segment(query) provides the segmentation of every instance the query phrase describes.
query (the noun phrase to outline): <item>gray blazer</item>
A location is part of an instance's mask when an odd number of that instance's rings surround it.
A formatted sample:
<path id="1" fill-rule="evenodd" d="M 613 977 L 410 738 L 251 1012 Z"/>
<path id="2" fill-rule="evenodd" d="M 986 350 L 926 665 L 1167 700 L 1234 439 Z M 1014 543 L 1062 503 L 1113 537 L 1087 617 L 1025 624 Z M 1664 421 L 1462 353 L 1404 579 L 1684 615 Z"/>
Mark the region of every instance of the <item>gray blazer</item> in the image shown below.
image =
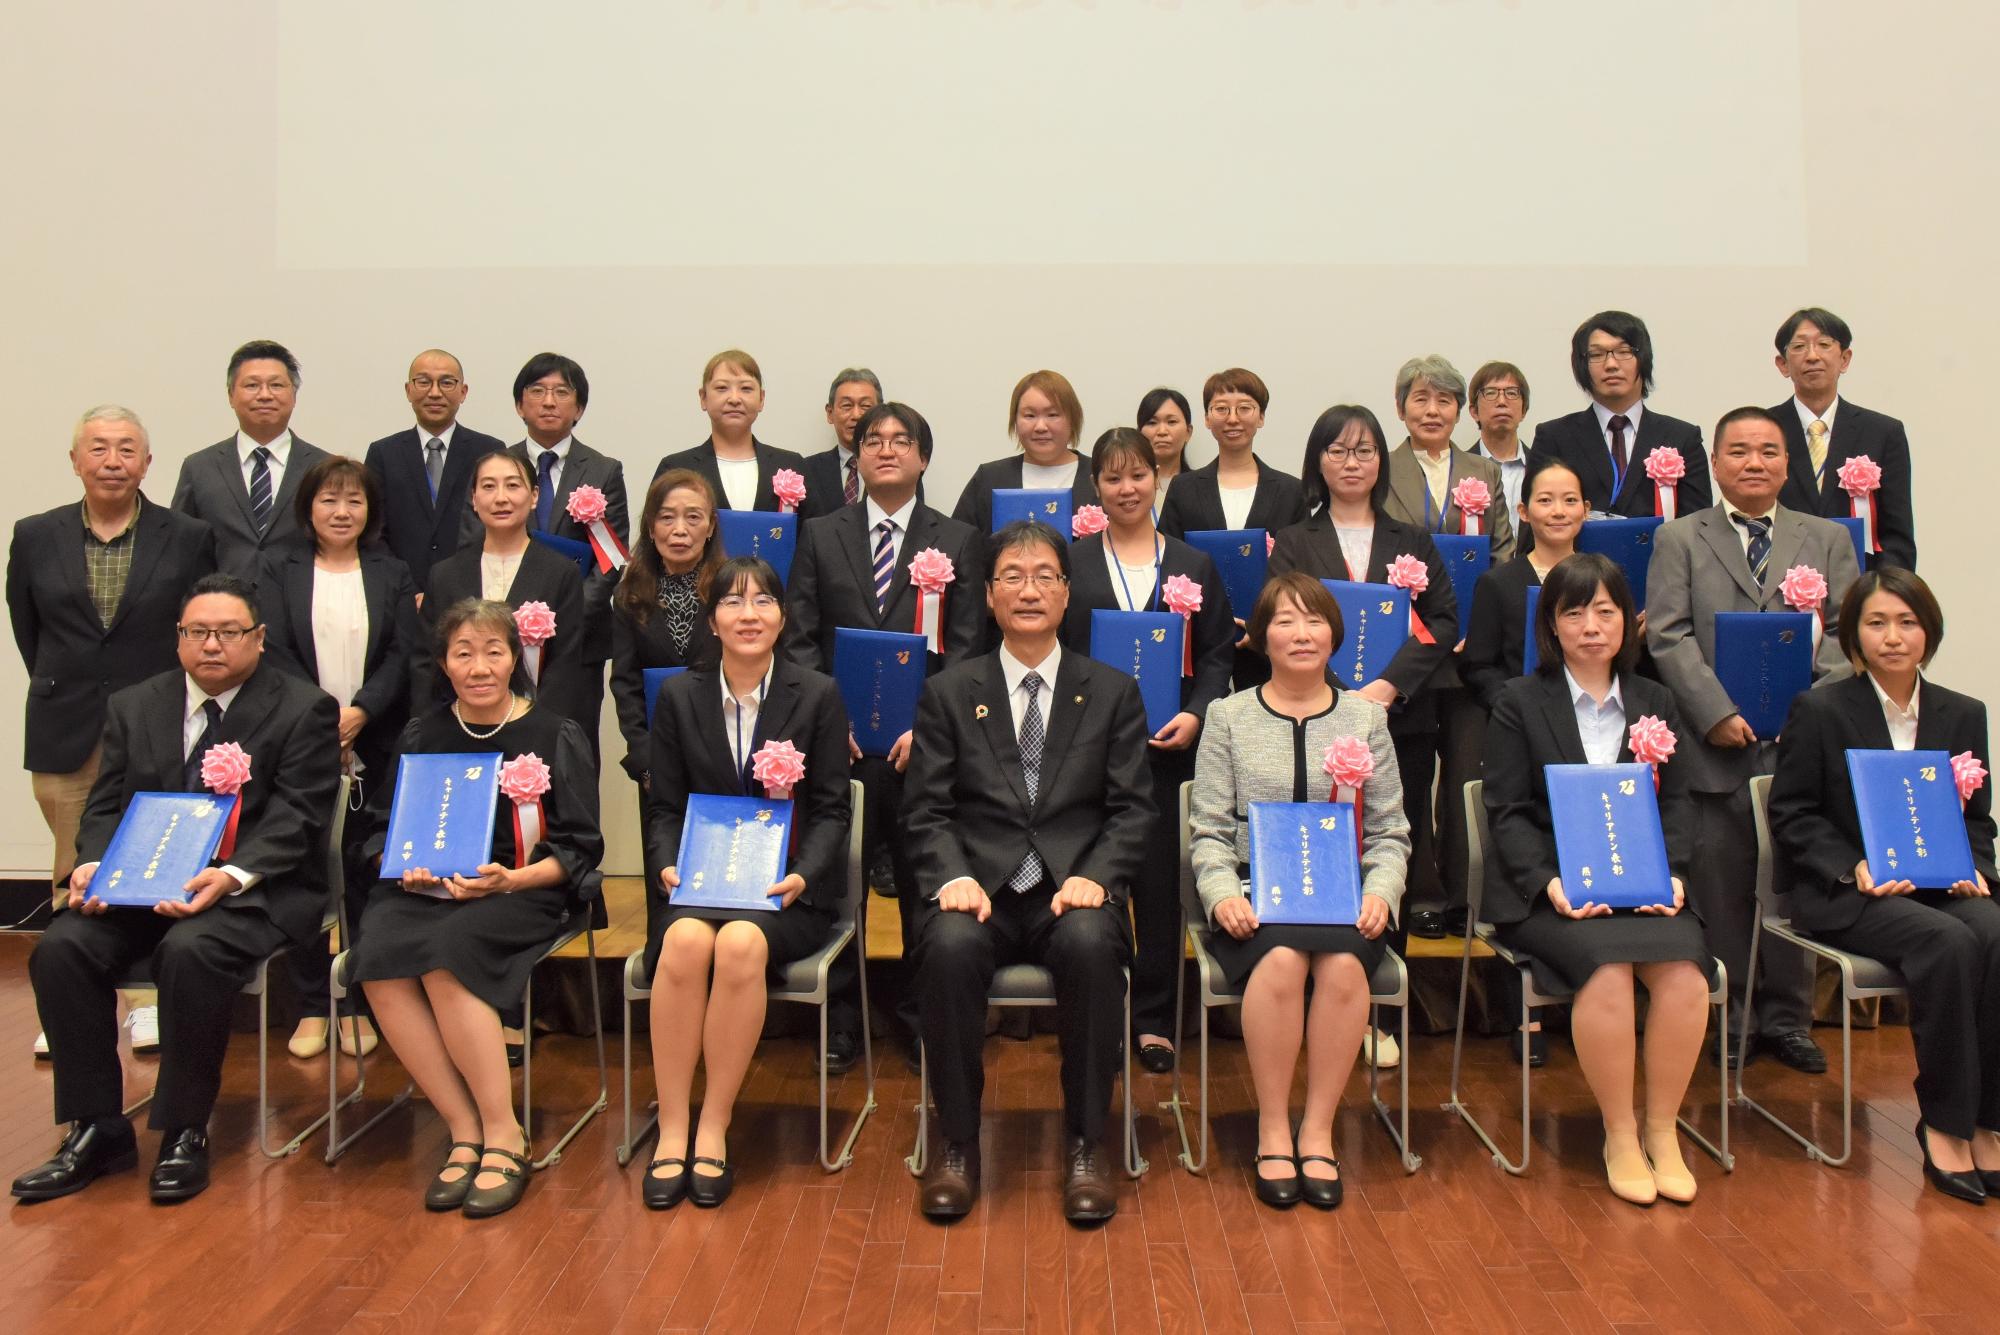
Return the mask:
<path id="1" fill-rule="evenodd" d="M 1830 588 L 1824 612 L 1824 634 L 1814 668 L 1816 678 L 1827 679 L 1850 672 L 1837 644 L 1839 603 L 1859 573 L 1849 532 L 1839 524 L 1779 507 L 1775 510 L 1768 584 L 1761 592 L 1752 576 L 1738 528 L 1729 520 L 1726 502 L 1666 523 L 1656 533 L 1647 578 L 1647 642 L 1661 680 L 1668 686 L 1693 738 L 1675 756 L 1688 766 L 1691 790 L 1700 793 L 1731 793 L 1756 775 L 1772 773 L 1776 739 L 1762 738 L 1755 746 L 1739 749 L 1718 748 L 1705 741 L 1710 728 L 1739 712 L 1713 671 L 1715 613 L 1731 611 L 1789 611 L 1779 589 L 1784 572 L 1801 563 L 1820 571 Z"/>
<path id="2" fill-rule="evenodd" d="M 1295 800 L 1294 722 L 1269 710 L 1256 689 L 1233 694 L 1209 706 L 1198 750 L 1190 806 L 1190 852 L 1198 895 L 1210 921 L 1219 902 L 1242 893 L 1241 867 L 1250 860 L 1246 805 L 1253 801 L 1290 802 Z M 1382 706 L 1341 690 L 1330 713 L 1308 721 L 1305 730 L 1308 800 L 1326 800 L 1330 782 L 1321 771 L 1321 758 L 1336 738 L 1353 735 L 1366 740 L 1374 759 L 1374 773 L 1363 791 L 1362 893 L 1383 899 L 1394 921 L 1399 908 L 1411 846 L 1394 746 Z"/>
<path id="3" fill-rule="evenodd" d="M 172 499 L 172 507 L 208 524 L 215 534 L 218 571 L 255 583 L 267 552 L 286 553 L 306 542 L 293 516 L 294 498 L 302 475 L 327 453 L 294 435 L 266 530 L 260 533 L 254 521 L 235 434 L 189 456 L 182 464 Z"/>
<path id="4" fill-rule="evenodd" d="M 1407 438 L 1387 455 L 1391 489 L 1381 509 L 1388 515 L 1431 532 L 1459 533 L 1461 512 L 1446 496 L 1432 498 L 1433 504 L 1444 504 L 1441 528 L 1432 529 L 1426 517 L 1426 477 L 1417 459 L 1415 445 Z M 1482 520 L 1481 531 L 1489 535 L 1493 564 L 1499 565 L 1515 554 L 1515 538 L 1499 464 L 1454 445 L 1450 447 L 1452 485 L 1464 478 L 1476 478 L 1486 484 L 1492 501 Z M 1466 623 L 1466 609 L 1460 609 L 1461 630 Z"/>

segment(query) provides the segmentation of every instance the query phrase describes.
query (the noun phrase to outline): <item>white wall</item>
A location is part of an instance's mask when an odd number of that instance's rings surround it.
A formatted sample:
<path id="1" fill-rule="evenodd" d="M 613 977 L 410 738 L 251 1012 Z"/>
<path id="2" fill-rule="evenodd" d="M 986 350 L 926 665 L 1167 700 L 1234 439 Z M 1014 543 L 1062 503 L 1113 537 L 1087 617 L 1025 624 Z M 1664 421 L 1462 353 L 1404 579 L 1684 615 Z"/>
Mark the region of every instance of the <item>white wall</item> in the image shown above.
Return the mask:
<path id="1" fill-rule="evenodd" d="M 1331 402 L 1361 400 L 1390 417 L 1393 371 L 1411 353 L 1516 360 L 1532 378 L 1537 418 L 1578 406 L 1565 361 L 1568 331 L 1589 311 L 1613 305 L 1643 314 L 1659 348 L 1657 407 L 1708 425 L 1726 408 L 1781 399 L 1770 339 L 1793 306 L 1828 304 L 1858 331 L 1850 397 L 1905 418 L 1915 447 L 1922 565 L 1953 618 L 1938 677 L 1992 695 L 1990 392 L 1984 375 L 1997 286 L 1984 250 L 2000 196 L 1992 169 L 1996 107 L 1983 57 L 2000 39 L 1989 5 L 1875 6 L 1853 0 L 1625 7 L 1554 0 L 1430 0 L 1203 4 L 1192 1 L 727 0 L 708 6 L 458 4 L 272 6 L 31 6 L 11 14 L 0 101 L 12 129 L 9 207 L 0 211 L 12 428 L 11 513 L 27 515 L 76 495 L 64 454 L 76 412 L 106 398 L 140 410 L 156 442 L 149 495 L 164 501 L 183 456 L 232 430 L 221 380 L 228 350 L 250 336 L 287 341 L 306 368 L 295 426 L 315 444 L 352 452 L 407 421 L 399 386 L 411 353 L 437 343 L 463 356 L 473 388 L 466 421 L 513 438 L 508 384 L 527 354 L 550 347 L 578 357 L 594 382 L 582 437 L 621 458 L 639 487 L 660 455 L 703 437 L 694 384 L 707 354 L 736 343 L 761 358 L 771 399 L 758 435 L 798 449 L 822 446 L 825 378 L 843 364 L 868 363 L 938 428 L 933 494 L 949 503 L 974 463 L 1002 452 L 1006 392 L 1023 371 L 1053 365 L 1078 384 L 1092 437 L 1160 382 L 1194 393 L 1207 372 L 1236 363 L 1259 369 L 1274 390 L 1263 453 L 1293 467 L 1309 421 Z M 0 771 L 0 874 L 46 867 L 46 839 L 22 774 Z M 605 786 L 617 870 L 634 865 L 630 787 L 614 771 Z M 0 711 L 0 753 L 18 754 L 20 714 Z M 0 697 L 20 700 L 25 674 L 0 661 Z"/>

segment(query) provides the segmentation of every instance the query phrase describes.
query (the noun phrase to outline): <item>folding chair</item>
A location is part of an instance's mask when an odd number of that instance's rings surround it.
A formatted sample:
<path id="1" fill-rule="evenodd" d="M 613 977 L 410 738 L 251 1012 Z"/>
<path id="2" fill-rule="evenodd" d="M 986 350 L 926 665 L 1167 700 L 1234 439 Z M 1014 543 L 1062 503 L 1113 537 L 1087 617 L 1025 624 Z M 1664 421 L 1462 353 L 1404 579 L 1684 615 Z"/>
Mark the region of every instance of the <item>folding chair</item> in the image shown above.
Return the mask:
<path id="1" fill-rule="evenodd" d="M 783 978 L 769 990 L 769 999 L 815 1005 L 818 1010 L 819 1157 L 823 1168 L 831 1174 L 849 1165 L 859 1134 L 876 1107 L 865 961 L 865 920 L 866 880 L 862 870 L 862 784 L 850 780 L 850 813 L 844 894 L 828 942 L 815 953 L 788 965 Z M 849 946 L 864 955 L 859 974 L 864 1103 L 837 1154 L 830 1152 L 828 1058 L 830 991 L 828 982 L 833 961 Z M 623 1041 L 624 1138 L 615 1153 L 619 1166 L 629 1163 L 639 1143 L 658 1128 L 657 1110 L 634 1132 L 632 1032 L 635 1006 L 651 997 L 650 981 L 644 974 L 644 949 L 626 958 L 623 993 L 626 1010 Z"/>
<path id="2" fill-rule="evenodd" d="M 1451 1073 L 1450 1100 L 1441 1109 L 1454 1113 L 1473 1131 L 1501 1168 L 1513 1175 L 1525 1174 L 1531 1152 L 1529 1043 L 1532 1008 L 1572 1001 L 1571 992 L 1544 992 L 1537 986 L 1527 957 L 1498 941 L 1490 924 L 1481 921 L 1484 886 L 1484 857 L 1491 838 L 1483 801 L 1483 779 L 1466 783 L 1464 790 L 1468 837 L 1468 929 L 1461 965 L 1461 977 Z M 1460 1084 L 1473 939 L 1484 940 L 1502 962 L 1518 971 L 1522 998 L 1518 1029 L 1520 1048 L 1521 1150 L 1519 1163 L 1509 1160 L 1492 1137 L 1466 1106 Z M 1729 1150 L 1729 1103 L 1726 1052 L 1728 997 L 1726 969 L 1719 959 L 1714 961 L 1709 1003 L 1718 1010 L 1716 1037 L 1720 1064 L 1718 1077 L 1720 1122 L 1719 1144 L 1707 1140 L 1681 1115 L 1676 1118 L 1679 1128 L 1727 1172 L 1733 1172 L 1734 1157 Z"/>
<path id="3" fill-rule="evenodd" d="M 1907 985 L 1895 970 L 1875 959 L 1817 942 L 1794 929 L 1787 917 L 1759 912 L 1753 927 L 1740 1038 L 1747 1053 L 1749 1021 L 1752 1017 L 1758 953 L 1764 932 L 1811 954 L 1834 962 L 1841 976 L 1841 1024 L 1842 1150 L 1837 1157 L 1751 1097 L 1744 1090 L 1742 1065 L 1736 1075 L 1736 1100 L 1768 1121 L 1803 1148 L 1808 1158 L 1836 1168 L 1847 1163 L 1852 1154 L 1853 1082 L 1851 1003 L 1857 1000 L 1905 995 Z M 1772 777 L 1759 775 L 1750 781 L 1757 845 L 1757 890 L 1760 904 L 1770 903 L 1775 877 L 1774 843 L 1769 824 L 1768 803 Z"/>
<path id="4" fill-rule="evenodd" d="M 1181 1146 L 1178 1160 L 1191 1174 L 1204 1171 L 1208 1157 L 1210 1124 L 1208 1079 L 1211 1011 L 1216 1007 L 1241 1003 L 1243 993 L 1227 991 L 1222 969 L 1208 948 L 1212 935 L 1195 889 L 1190 856 L 1190 813 L 1192 782 L 1182 782 L 1179 795 L 1180 897 L 1184 937 L 1191 942 L 1199 977 L 1199 1153 L 1191 1145 L 1181 1064 L 1176 1062 L 1173 1073 L 1173 1098 L 1158 1106 L 1173 1115 Z M 1395 1148 L 1407 1174 L 1416 1172 L 1423 1159 L 1411 1151 L 1409 1128 L 1409 1031 L 1408 974 L 1405 962 L 1392 950 L 1385 950 L 1384 958 L 1369 979 L 1370 1024 L 1376 1024 L 1381 1006 L 1398 1010 L 1403 1061 L 1399 1063 L 1400 1113 L 1393 1113 L 1379 1094 L 1379 1068 L 1368 1062 L 1370 1102 Z M 1176 987 L 1176 1033 L 1180 1033 L 1185 991 L 1184 969 Z"/>

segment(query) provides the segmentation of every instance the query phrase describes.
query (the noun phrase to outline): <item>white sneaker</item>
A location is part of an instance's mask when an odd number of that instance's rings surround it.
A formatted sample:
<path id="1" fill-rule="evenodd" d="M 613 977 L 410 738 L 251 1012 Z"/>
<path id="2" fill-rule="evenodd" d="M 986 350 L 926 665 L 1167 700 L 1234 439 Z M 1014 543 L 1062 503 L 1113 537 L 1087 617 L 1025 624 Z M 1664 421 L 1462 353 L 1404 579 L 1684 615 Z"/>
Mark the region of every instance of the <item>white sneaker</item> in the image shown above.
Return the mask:
<path id="1" fill-rule="evenodd" d="M 1381 1029 L 1371 1027 L 1362 1037 L 1362 1055 L 1364 1060 L 1378 1069 L 1391 1069 L 1399 1066 L 1401 1055 L 1399 1045 L 1393 1037 Z"/>
<path id="2" fill-rule="evenodd" d="M 127 1020 L 127 1027 L 131 1040 L 132 1047 L 135 1052 L 148 1052 L 158 1050 L 159 1043 L 157 1005 L 132 1007 Z"/>
<path id="3" fill-rule="evenodd" d="M 47 1059 L 49 1055 L 49 1049 L 47 1037 L 45 1032 L 38 1032 L 33 1043 L 33 1054 L 36 1059 Z"/>

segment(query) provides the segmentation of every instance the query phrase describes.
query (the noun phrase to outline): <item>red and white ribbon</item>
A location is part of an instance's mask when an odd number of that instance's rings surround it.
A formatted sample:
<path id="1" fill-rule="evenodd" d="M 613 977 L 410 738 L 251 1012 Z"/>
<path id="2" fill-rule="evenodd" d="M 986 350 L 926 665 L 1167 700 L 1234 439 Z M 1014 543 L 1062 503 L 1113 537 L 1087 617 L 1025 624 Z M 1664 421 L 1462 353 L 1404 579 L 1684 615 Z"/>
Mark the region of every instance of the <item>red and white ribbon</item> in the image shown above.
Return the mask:
<path id="1" fill-rule="evenodd" d="M 1490 489 L 1482 479 L 1468 477 L 1460 480 L 1454 487 L 1451 494 L 1451 501 L 1460 509 L 1461 523 L 1461 533 L 1467 535 L 1479 535 L 1483 531 L 1481 526 L 1483 517 L 1490 507 L 1492 498 Z"/>
<path id="2" fill-rule="evenodd" d="M 1836 474 L 1838 486 L 1849 495 L 1852 516 L 1863 521 L 1863 550 L 1870 553 L 1880 554 L 1882 549 L 1879 538 L 1879 521 L 1876 498 L 1882 479 L 1882 469 L 1868 455 L 1855 455 L 1843 462 Z"/>
<path id="3" fill-rule="evenodd" d="M 1801 564 L 1788 569 L 1780 585 L 1780 593 L 1784 600 L 1793 610 L 1812 613 L 1811 633 L 1813 654 L 1817 656 L 1823 636 L 1824 607 L 1829 591 L 1828 582 L 1814 567 Z"/>
<path id="4" fill-rule="evenodd" d="M 606 523 L 607 501 L 601 489 L 588 485 L 580 485 L 573 490 L 565 505 L 566 512 L 573 521 L 584 527 L 601 574 L 622 569 L 629 559 L 629 553 L 623 541 Z"/>
<path id="5" fill-rule="evenodd" d="M 1649 452 L 1644 465 L 1646 476 L 1654 483 L 1656 515 L 1668 521 L 1677 517 L 1677 484 L 1686 474 L 1685 460 L 1677 448 L 1663 445 Z"/>
<path id="6" fill-rule="evenodd" d="M 913 555 L 910 566 L 910 580 L 919 592 L 912 633 L 924 635 L 927 651 L 943 655 L 942 629 L 946 588 L 955 581 L 954 565 L 948 556 L 933 546 Z"/>
<path id="7" fill-rule="evenodd" d="M 1203 603 L 1203 591 L 1201 585 L 1186 575 L 1177 574 L 1166 578 L 1161 586 L 1161 601 L 1168 611 L 1179 615 L 1183 621 L 1183 675 L 1190 678 L 1195 674 L 1192 643 L 1192 616 L 1201 610 Z"/>
<path id="8" fill-rule="evenodd" d="M 251 777 L 251 758 L 237 742 L 223 742 L 211 746 L 203 755 L 200 766 L 200 780 L 211 792 L 220 796 L 235 796 L 238 800 L 232 805 L 216 854 L 216 860 L 226 862 L 233 854 L 242 807 L 241 790 Z"/>
<path id="9" fill-rule="evenodd" d="M 1429 579 L 1427 566 L 1422 560 L 1409 553 L 1397 555 L 1388 567 L 1387 582 L 1390 586 L 1407 590 L 1410 595 L 1409 626 L 1411 635 L 1423 644 L 1435 644 L 1436 640 L 1421 618 L 1416 605 L 1417 598 L 1427 590 Z"/>
<path id="10" fill-rule="evenodd" d="M 1362 851 L 1363 797 L 1366 782 L 1373 775 L 1374 759 L 1367 743 L 1361 738 L 1349 735 L 1336 738 L 1324 754 L 1323 769 L 1332 780 L 1331 800 L 1337 803 L 1350 803 L 1353 810 L 1357 855 Z"/>
<path id="11" fill-rule="evenodd" d="M 527 866 L 533 849 L 546 838 L 546 818 L 540 798 L 551 789 L 551 771 L 536 753 L 526 752 L 503 764 L 498 771 L 498 791 L 512 803 L 512 819 L 515 844 L 515 865 L 517 869 Z"/>

